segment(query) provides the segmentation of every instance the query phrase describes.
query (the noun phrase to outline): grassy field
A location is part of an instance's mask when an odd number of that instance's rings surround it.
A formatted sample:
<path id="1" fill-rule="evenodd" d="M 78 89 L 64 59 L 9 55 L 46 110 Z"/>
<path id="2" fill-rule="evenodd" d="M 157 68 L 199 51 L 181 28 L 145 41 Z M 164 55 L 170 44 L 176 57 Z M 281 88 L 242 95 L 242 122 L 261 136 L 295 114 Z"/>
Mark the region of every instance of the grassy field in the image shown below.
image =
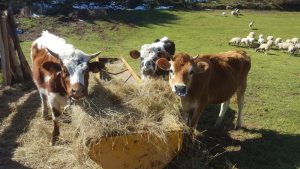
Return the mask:
<path id="1" fill-rule="evenodd" d="M 232 130 L 233 118 L 237 108 L 234 98 L 232 99 L 231 110 L 227 114 L 223 129 L 215 129 L 211 127 L 218 113 L 218 106 L 207 107 L 205 119 L 200 123 L 205 124 L 204 137 L 199 140 L 206 145 L 212 155 L 222 154 L 211 160 L 208 166 L 215 168 L 268 168 L 289 169 L 300 168 L 300 107 L 299 103 L 300 97 L 300 57 L 290 56 L 285 53 L 273 50 L 267 55 L 259 53 L 255 53 L 253 49 L 245 49 L 252 58 L 252 68 L 250 72 L 245 101 L 244 128 L 238 131 Z M 243 11 L 243 16 L 237 18 L 229 16 L 221 17 L 221 11 L 203 11 L 199 12 L 187 11 L 132 11 L 112 14 L 105 18 L 76 23 L 69 22 L 61 23 L 52 18 L 33 20 L 21 19 L 22 27 L 28 30 L 47 29 L 57 33 L 79 48 L 90 53 L 102 50 L 102 56 L 123 56 L 136 71 L 139 66 L 139 60 L 132 60 L 128 54 L 131 49 L 139 49 L 141 45 L 152 42 L 156 38 L 167 36 L 175 42 L 177 52 L 183 51 L 193 55 L 201 53 L 213 53 L 236 49 L 227 43 L 231 37 L 238 36 L 246 37 L 249 32 L 248 24 L 251 20 L 255 21 L 256 34 L 272 35 L 283 39 L 300 36 L 300 13 L 252 11 Z M 22 43 L 23 52 L 29 57 L 30 47 L 34 34 L 29 34 Z M 199 168 L 196 156 L 191 163 L 196 164 L 192 168 Z"/>

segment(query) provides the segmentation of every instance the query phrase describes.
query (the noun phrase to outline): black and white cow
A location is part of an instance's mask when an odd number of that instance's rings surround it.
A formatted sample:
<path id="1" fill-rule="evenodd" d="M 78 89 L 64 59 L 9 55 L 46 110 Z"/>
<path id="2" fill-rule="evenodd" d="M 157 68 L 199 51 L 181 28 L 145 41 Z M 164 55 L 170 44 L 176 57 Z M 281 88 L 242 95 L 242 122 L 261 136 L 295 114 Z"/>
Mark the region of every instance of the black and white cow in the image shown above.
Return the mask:
<path id="1" fill-rule="evenodd" d="M 153 43 L 149 44 L 145 44 L 142 46 L 140 51 L 136 50 L 134 50 L 130 51 L 130 56 L 134 59 L 141 58 L 141 78 L 144 79 L 150 77 L 167 76 L 168 72 L 161 69 L 157 66 L 156 61 L 158 59 L 162 57 L 166 57 L 169 61 L 171 56 L 175 54 L 175 46 L 174 42 L 168 39 L 168 37 L 164 37 L 160 39 L 156 39 Z"/>

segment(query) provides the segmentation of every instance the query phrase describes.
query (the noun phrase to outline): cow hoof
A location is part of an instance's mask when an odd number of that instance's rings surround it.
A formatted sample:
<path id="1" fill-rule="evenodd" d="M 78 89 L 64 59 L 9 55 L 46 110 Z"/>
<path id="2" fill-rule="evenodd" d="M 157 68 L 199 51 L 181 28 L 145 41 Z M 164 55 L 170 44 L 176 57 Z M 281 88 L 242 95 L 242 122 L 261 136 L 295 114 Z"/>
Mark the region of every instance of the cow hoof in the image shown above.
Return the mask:
<path id="1" fill-rule="evenodd" d="M 58 137 L 52 137 L 51 139 L 50 146 L 54 146 L 57 142 L 58 141 Z"/>
<path id="2" fill-rule="evenodd" d="M 235 128 L 235 130 L 237 130 L 241 129 L 241 125 L 236 125 Z"/>

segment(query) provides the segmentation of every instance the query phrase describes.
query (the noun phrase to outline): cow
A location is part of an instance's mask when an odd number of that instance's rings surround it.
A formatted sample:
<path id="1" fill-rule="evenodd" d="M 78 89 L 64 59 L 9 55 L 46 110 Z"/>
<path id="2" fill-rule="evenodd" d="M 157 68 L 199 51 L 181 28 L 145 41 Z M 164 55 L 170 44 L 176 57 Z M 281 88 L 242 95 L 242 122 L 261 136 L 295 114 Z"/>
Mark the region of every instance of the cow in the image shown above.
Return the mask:
<path id="1" fill-rule="evenodd" d="M 240 128 L 242 124 L 242 115 L 244 96 L 247 84 L 247 76 L 251 66 L 250 58 L 245 51 L 229 51 L 224 53 L 216 54 L 199 55 L 193 58 L 185 53 L 179 53 L 174 56 L 171 61 L 163 58 L 157 60 L 157 63 L 160 68 L 164 70 L 169 70 L 169 84 L 174 93 L 180 96 L 183 113 L 183 117 L 194 132 L 204 109 L 207 104 L 221 104 L 221 109 L 215 125 L 219 126 L 229 105 L 230 98 L 237 92 L 238 114 L 236 125 L 236 129 Z"/>
<path id="2" fill-rule="evenodd" d="M 134 59 L 142 58 L 141 59 L 141 67 L 140 65 L 141 73 L 141 78 L 143 79 L 156 77 L 163 76 L 163 79 L 167 74 L 169 72 L 161 70 L 156 64 L 156 60 L 159 58 L 164 57 L 170 60 L 170 56 L 175 54 L 175 43 L 172 41 L 167 38 L 169 37 L 164 37 L 160 39 L 156 39 L 153 43 L 149 44 L 145 44 L 142 46 L 140 51 L 136 50 L 134 50 L 130 51 L 130 56 Z M 169 55 L 165 55 L 165 53 L 162 56 L 162 52 L 168 52 L 166 53 Z"/>
<path id="3" fill-rule="evenodd" d="M 41 98 L 42 104 L 42 112 L 44 119 L 47 119 L 48 112 L 47 105 L 47 100 L 52 112 L 52 118 L 54 127 L 52 133 L 51 144 L 54 145 L 57 140 L 60 133 L 58 119 L 61 114 L 61 109 L 69 104 L 70 100 L 77 100 L 87 95 L 88 91 L 88 87 L 89 71 L 96 73 L 98 72 L 105 66 L 99 62 L 88 62 L 92 59 L 99 55 L 100 52 L 90 55 L 89 55 L 69 44 L 63 39 L 46 31 L 43 31 L 41 36 L 33 42 L 31 48 L 32 70 L 32 76 Z"/>

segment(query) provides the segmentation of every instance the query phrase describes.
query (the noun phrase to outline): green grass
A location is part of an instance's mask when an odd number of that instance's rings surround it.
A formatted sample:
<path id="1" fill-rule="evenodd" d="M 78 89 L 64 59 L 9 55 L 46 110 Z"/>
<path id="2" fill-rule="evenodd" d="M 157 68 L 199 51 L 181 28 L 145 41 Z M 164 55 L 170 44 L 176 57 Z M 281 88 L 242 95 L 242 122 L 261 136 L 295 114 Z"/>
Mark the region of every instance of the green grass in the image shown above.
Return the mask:
<path id="1" fill-rule="evenodd" d="M 139 66 L 139 61 L 131 59 L 128 54 L 131 49 L 138 49 L 144 44 L 166 35 L 176 43 L 176 52 L 184 51 L 193 56 L 202 53 L 213 53 L 236 49 L 237 48 L 228 45 L 228 40 L 235 36 L 246 36 L 249 32 L 248 24 L 251 20 L 255 20 L 256 35 L 262 33 L 266 36 L 271 35 L 283 38 L 299 37 L 300 23 L 300 13 L 251 11 L 243 11 L 244 16 L 238 17 L 221 17 L 221 11 L 208 12 L 170 11 L 150 11 L 136 12 L 111 13 L 110 17 L 90 21 L 86 24 L 91 28 L 96 28 L 103 32 L 99 33 L 95 30 L 89 29 L 79 36 L 70 25 L 57 26 L 60 34 L 77 47 L 89 53 L 99 50 L 103 51 L 102 56 L 124 56 L 136 71 Z M 252 67 L 249 76 L 245 107 L 244 119 L 245 129 L 238 131 L 231 131 L 217 137 L 219 141 L 212 143 L 220 143 L 223 150 L 229 150 L 222 157 L 212 161 L 209 165 L 215 168 L 231 164 L 238 168 L 276 168 L 287 169 L 300 168 L 300 131 L 299 127 L 300 121 L 300 57 L 289 56 L 285 53 L 272 50 L 270 55 L 255 53 L 253 49 L 246 49 L 252 59 Z M 25 54 L 29 57 L 31 41 L 21 43 Z M 236 109 L 235 100 L 231 106 L 233 114 Z M 30 21 L 26 21 L 27 27 L 35 24 Z M 226 124 L 231 123 L 233 118 L 227 118 Z M 207 113 L 218 114 L 207 109 Z M 117 24 L 118 30 L 111 29 Z M 214 153 L 220 153 L 220 148 Z M 230 136 L 230 141 L 225 139 Z"/>

